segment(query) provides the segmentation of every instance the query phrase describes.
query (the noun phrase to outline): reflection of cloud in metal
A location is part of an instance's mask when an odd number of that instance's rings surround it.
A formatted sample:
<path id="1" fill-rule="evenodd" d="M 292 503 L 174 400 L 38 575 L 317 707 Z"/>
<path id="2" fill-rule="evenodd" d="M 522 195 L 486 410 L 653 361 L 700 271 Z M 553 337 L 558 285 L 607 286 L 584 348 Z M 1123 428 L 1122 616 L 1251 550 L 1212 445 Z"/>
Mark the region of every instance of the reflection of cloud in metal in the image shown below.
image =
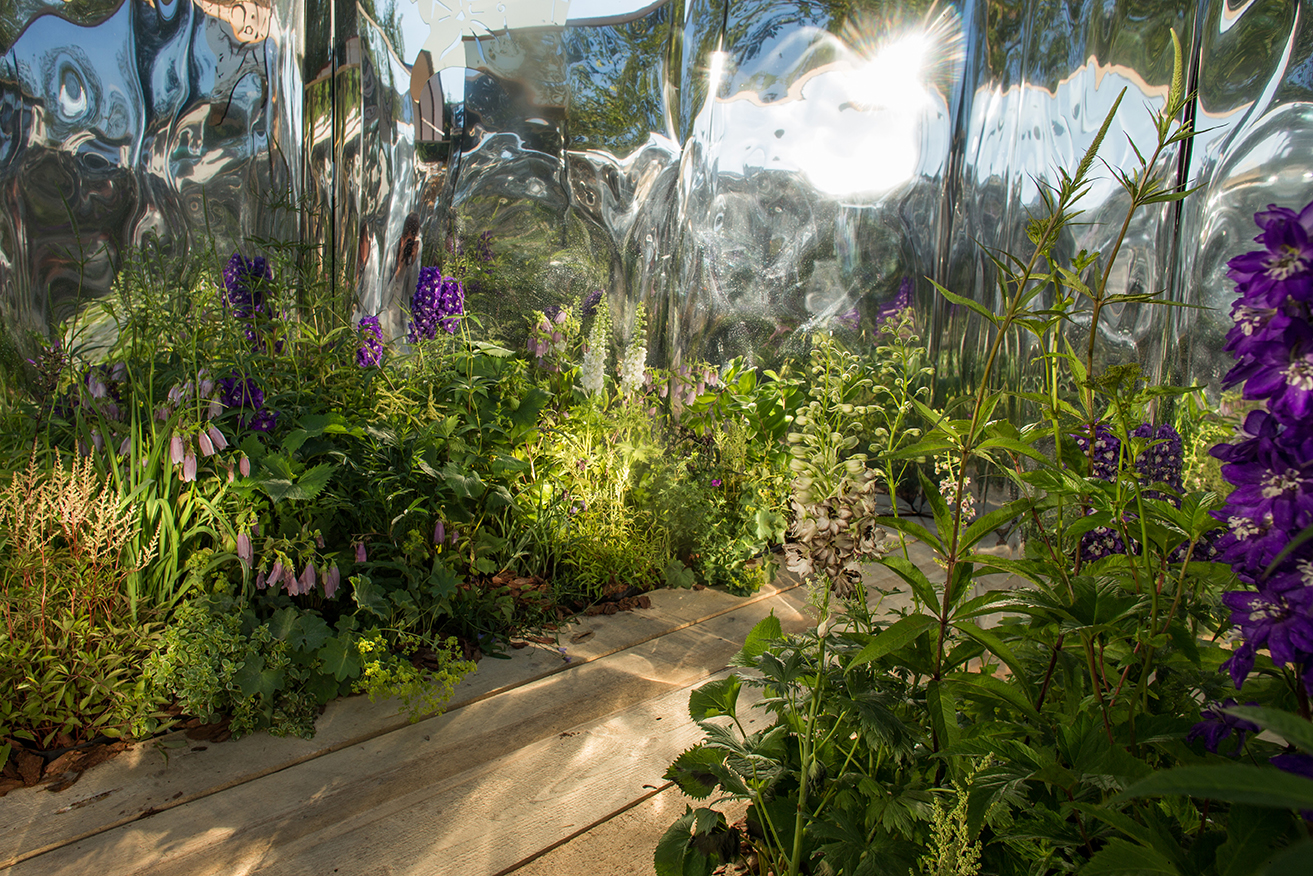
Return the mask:
<path id="1" fill-rule="evenodd" d="M 927 23 L 904 27 L 870 25 L 884 32 L 847 28 L 844 41 L 817 30 L 817 50 L 830 50 L 838 60 L 806 71 L 778 100 L 764 100 L 754 91 L 745 91 L 716 102 L 712 107 L 719 171 L 746 175 L 756 169 L 801 172 L 818 191 L 835 196 L 879 196 L 926 173 L 936 174 L 948 153 L 948 106 L 944 90 L 961 74 L 961 20 L 949 10 Z M 716 88 L 723 60 L 711 54 L 712 94 Z"/>
<path id="2" fill-rule="evenodd" d="M 519 28 L 564 25 L 569 9 L 569 0 L 453 0 L 408 0 L 418 7 L 419 15 L 430 30 L 421 48 L 431 53 L 435 68 L 465 63 L 461 45 L 464 39 L 484 37 L 512 28 Z"/>

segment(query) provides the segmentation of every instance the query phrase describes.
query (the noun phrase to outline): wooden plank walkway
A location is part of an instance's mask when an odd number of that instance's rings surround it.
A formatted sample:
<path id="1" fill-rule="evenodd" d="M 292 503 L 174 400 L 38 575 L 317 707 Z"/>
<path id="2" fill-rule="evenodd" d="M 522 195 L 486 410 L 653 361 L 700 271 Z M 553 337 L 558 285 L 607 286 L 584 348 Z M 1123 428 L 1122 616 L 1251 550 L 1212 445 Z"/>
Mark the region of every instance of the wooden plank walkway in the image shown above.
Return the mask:
<path id="1" fill-rule="evenodd" d="M 784 581 L 746 599 L 710 590 L 653 592 L 651 609 L 587 619 L 562 631 L 562 647 L 530 646 L 504 661 L 488 659 L 461 685 L 447 713 L 410 724 L 392 706 L 356 698 L 331 704 L 314 740 L 276 739 L 262 734 L 218 745 L 191 745 L 165 758 L 148 742 L 102 766 L 61 794 L 26 788 L 0 800 L 0 868 L 15 876 L 301 874 L 451 874 L 489 876 L 507 873 L 650 797 L 664 786 L 662 775 L 671 760 L 701 735 L 686 713 L 689 691 L 723 672 L 753 624 L 773 611 L 792 632 L 807 627 L 806 589 Z M 898 585 L 892 574 L 876 568 L 868 584 L 875 596 Z M 932 571 L 929 550 L 918 546 L 915 560 Z"/>

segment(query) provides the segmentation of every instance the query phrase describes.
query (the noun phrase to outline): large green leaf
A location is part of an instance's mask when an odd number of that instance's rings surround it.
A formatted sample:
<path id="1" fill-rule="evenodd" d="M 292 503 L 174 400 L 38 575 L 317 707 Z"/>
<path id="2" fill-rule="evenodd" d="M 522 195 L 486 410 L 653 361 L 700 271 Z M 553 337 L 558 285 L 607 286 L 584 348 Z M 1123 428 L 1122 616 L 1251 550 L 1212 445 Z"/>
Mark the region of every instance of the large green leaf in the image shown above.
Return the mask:
<path id="1" fill-rule="evenodd" d="M 876 520 L 880 526 L 893 529 L 928 545 L 939 553 L 943 553 L 942 543 L 938 537 L 923 525 L 905 517 L 882 516 Z"/>
<path id="2" fill-rule="evenodd" d="M 285 681 L 285 672 L 281 669 L 275 670 L 265 668 L 265 661 L 261 655 L 250 655 L 233 677 L 243 694 L 248 698 L 260 695 L 264 697 L 266 702 L 270 702 Z"/>
<path id="3" fill-rule="evenodd" d="M 1119 838 L 1113 838 L 1079 871 L 1080 876 L 1180 876 L 1180 871 L 1163 855 L 1154 849 L 1134 844 Z"/>
<path id="4" fill-rule="evenodd" d="M 362 668 L 353 641 L 336 636 L 328 639 L 316 654 L 322 664 L 323 671 L 332 674 L 339 682 L 358 677 Z"/>
<path id="5" fill-rule="evenodd" d="M 1241 764 L 1218 764 L 1181 767 L 1156 773 L 1127 788 L 1117 799 L 1146 796 L 1184 795 L 1271 808 L 1298 809 L 1313 809 L 1313 780 L 1286 773 L 1276 768 Z"/>
<path id="6" fill-rule="evenodd" d="M 957 710 L 956 701 L 951 688 L 947 682 L 931 680 L 927 684 L 926 691 L 931 723 L 939 738 L 941 748 L 951 746 L 959 739 L 960 733 L 956 715 Z"/>
<path id="7" fill-rule="evenodd" d="M 670 766 L 664 775 L 665 779 L 675 782 L 684 793 L 695 799 L 705 799 L 728 778 L 724 761 L 726 754 L 723 750 L 700 744 L 681 753 Z"/>
<path id="8" fill-rule="evenodd" d="M 847 666 L 848 670 L 874 661 L 909 644 L 938 622 L 935 618 L 922 614 L 913 614 L 899 620 L 881 632 L 862 648 Z"/>
<path id="9" fill-rule="evenodd" d="M 358 607 L 384 620 L 390 619 L 391 613 L 390 606 L 381 587 L 373 582 L 369 575 L 364 574 L 350 576 L 349 581 L 352 586 L 352 596 Z"/>
<path id="10" fill-rule="evenodd" d="M 1269 809 L 1253 806 L 1233 805 L 1227 817 L 1227 840 L 1216 850 L 1216 863 L 1218 876 L 1252 876 L 1263 871 L 1263 864 L 1272 856 L 1272 851 L 1291 830 L 1295 821 L 1294 816 L 1278 817 Z"/>
<path id="11" fill-rule="evenodd" d="M 1288 743 L 1295 746 L 1305 753 L 1313 754 L 1313 723 L 1289 712 L 1273 709 L 1248 706 L 1238 706 L 1223 710 L 1229 714 L 1246 719 L 1280 736 Z"/>
<path id="12" fill-rule="evenodd" d="M 719 850 L 725 838 L 737 839 L 737 835 L 729 831 L 723 816 L 713 810 L 702 808 L 695 810 L 686 806 L 687 812 L 673 823 L 658 842 L 654 854 L 653 863 L 656 876 L 710 876 L 722 860 Z"/>
<path id="13" fill-rule="evenodd" d="M 1313 838 L 1304 838 L 1268 858 L 1262 871 L 1263 876 L 1295 876 L 1295 874 L 1307 874 L 1309 861 L 1313 856 Z"/>
<path id="14" fill-rule="evenodd" d="M 757 623 L 749 633 L 742 648 L 732 661 L 732 665 L 749 667 L 755 665 L 757 659 L 768 650 L 771 643 L 783 638 L 782 627 L 779 620 L 772 612 Z"/>
<path id="15" fill-rule="evenodd" d="M 1012 705 L 1032 721 L 1037 722 L 1041 720 L 1039 713 L 1034 709 L 1027 694 L 1019 688 L 1002 679 L 980 673 L 956 673 L 950 677 L 955 688 L 964 694 L 971 693 L 977 696 L 985 696 Z"/>
<path id="16" fill-rule="evenodd" d="M 738 677 L 732 674 L 724 678 L 716 680 L 704 685 L 692 692 L 689 703 L 689 714 L 694 721 L 701 721 L 711 717 L 724 716 L 735 717 L 738 696 L 741 688 L 741 683 Z"/>
<path id="17" fill-rule="evenodd" d="M 904 557 L 897 555 L 891 555 L 880 559 L 879 563 L 894 572 L 908 584 L 921 602 L 930 609 L 938 608 L 938 599 L 934 587 L 922 569 Z"/>
<path id="18" fill-rule="evenodd" d="M 1012 673 L 1012 678 L 1024 691 L 1028 699 L 1033 699 L 1031 686 L 1025 669 L 1007 644 L 993 630 L 987 630 L 967 621 L 959 620 L 952 623 L 953 627 L 981 644 L 1005 664 Z"/>

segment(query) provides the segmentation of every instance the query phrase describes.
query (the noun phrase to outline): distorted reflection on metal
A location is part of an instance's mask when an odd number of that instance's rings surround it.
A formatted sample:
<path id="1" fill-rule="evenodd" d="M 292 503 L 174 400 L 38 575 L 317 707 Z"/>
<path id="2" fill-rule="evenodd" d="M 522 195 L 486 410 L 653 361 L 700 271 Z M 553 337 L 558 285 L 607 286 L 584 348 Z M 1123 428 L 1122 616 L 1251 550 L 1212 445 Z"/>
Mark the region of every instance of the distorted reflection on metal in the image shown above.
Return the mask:
<path id="1" fill-rule="evenodd" d="M 153 235 L 184 249 L 213 240 L 222 254 L 254 235 L 315 242 L 348 316 L 381 311 L 397 337 L 414 270 L 488 231 L 509 270 L 498 290 L 473 290 L 471 304 L 511 332 L 522 314 L 606 288 L 623 334 L 639 301 L 652 314 L 654 362 L 750 355 L 767 361 L 819 326 L 858 338 L 903 289 L 925 316 L 942 374 L 969 376 L 984 342 L 980 322 L 934 295 L 927 277 L 997 307 L 989 249 L 1025 249 L 1025 224 L 1056 171 L 1081 156 L 1120 90 L 1129 91 L 1100 156 L 1124 168 L 1152 137 L 1150 112 L 1162 105 L 1171 71 L 1170 29 L 1181 33 L 1197 83 L 1198 139 L 1189 154 L 1165 159 L 1201 191 L 1183 205 L 1144 213 L 1131 225 L 1113 285 L 1221 310 L 1109 309 L 1096 339 L 1104 361 L 1138 361 L 1157 377 L 1217 379 L 1230 290 L 1224 263 L 1247 246 L 1252 212 L 1271 202 L 1301 206 L 1313 196 L 1313 64 L 1304 6 L 1267 0 L 1175 0 L 1078 4 L 1038 0 L 887 0 L 850 15 L 851 4 L 770 0 L 397 0 L 112 0 L 75 7 L 28 0 L 22 21 L 0 21 L 0 301 L 11 336 L 43 331 L 106 292 L 125 251 Z M 1063 253 L 1107 247 L 1121 225 L 1127 198 L 1105 177 L 1083 201 L 1086 222 L 1059 244 Z M 1002 364 L 1008 379 L 1025 384 L 1032 351 L 1010 347 Z M 267 208 L 273 200 L 300 204 L 299 211 Z"/>

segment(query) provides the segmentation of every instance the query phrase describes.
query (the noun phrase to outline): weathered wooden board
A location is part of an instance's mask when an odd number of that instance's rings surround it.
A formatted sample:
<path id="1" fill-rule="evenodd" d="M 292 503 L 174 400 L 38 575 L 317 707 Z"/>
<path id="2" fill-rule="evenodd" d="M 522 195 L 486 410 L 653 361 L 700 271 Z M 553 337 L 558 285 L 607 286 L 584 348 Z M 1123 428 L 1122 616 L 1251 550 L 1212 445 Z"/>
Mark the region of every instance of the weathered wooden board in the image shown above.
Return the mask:
<path id="1" fill-rule="evenodd" d="M 14 792 L 0 800 L 0 868 L 123 824 L 292 767 L 408 726 L 395 701 L 371 703 L 364 697 L 334 701 L 318 721 L 315 739 L 277 738 L 262 734 L 218 745 L 188 741 L 181 733 L 140 745 L 92 771 L 65 792 L 54 794 L 38 789 Z M 537 644 L 511 652 L 508 660 L 487 659 L 458 687 L 450 707 L 451 711 L 559 672 L 575 670 L 592 661 L 705 621 L 726 617 L 709 628 L 734 637 L 740 611 L 772 603 L 781 588 L 777 586 L 746 599 L 710 590 L 693 592 L 685 611 L 670 613 L 655 609 L 587 618 L 582 622 L 563 626 L 559 632 L 560 646 Z M 588 632 L 577 644 L 570 639 Z"/>

